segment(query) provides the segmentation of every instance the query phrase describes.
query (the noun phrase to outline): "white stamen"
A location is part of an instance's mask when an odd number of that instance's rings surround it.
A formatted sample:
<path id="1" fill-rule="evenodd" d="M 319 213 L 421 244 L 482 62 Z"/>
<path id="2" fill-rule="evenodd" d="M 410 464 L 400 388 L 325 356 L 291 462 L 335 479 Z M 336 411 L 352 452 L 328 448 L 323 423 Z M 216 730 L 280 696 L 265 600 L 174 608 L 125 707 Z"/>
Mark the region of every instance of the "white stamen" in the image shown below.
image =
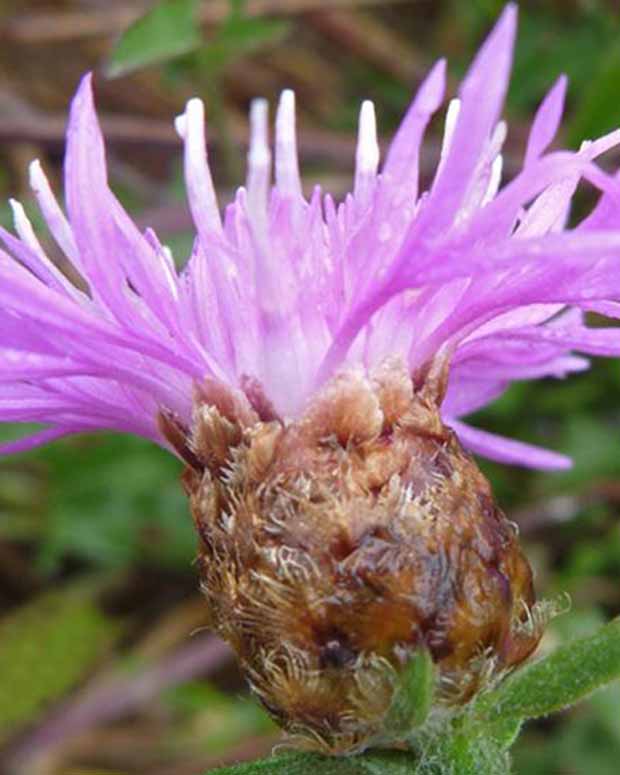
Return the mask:
<path id="1" fill-rule="evenodd" d="M 179 296 L 174 258 L 171 249 L 167 246 L 160 243 L 158 237 L 151 228 L 147 228 L 143 235 L 145 239 L 154 252 L 160 263 L 164 278 L 173 298 L 178 301 Z"/>
<path id="2" fill-rule="evenodd" d="M 579 173 L 573 173 L 563 180 L 549 186 L 540 194 L 523 214 L 518 227 L 515 232 L 515 236 L 527 238 L 560 231 L 564 227 L 570 212 L 571 199 L 577 187 L 580 177 Z M 583 140 L 580 146 L 579 153 L 587 157 L 596 149 L 592 140 Z"/>
<path id="3" fill-rule="evenodd" d="M 47 178 L 38 159 L 34 159 L 29 166 L 29 182 L 48 227 L 57 244 L 77 269 L 81 270 L 81 264 L 77 247 L 71 227 L 66 217 L 62 211 L 52 191 Z"/>
<path id="4" fill-rule="evenodd" d="M 173 254 L 171 248 L 167 245 L 162 245 L 162 254 L 168 266 L 173 271 L 175 267 Z"/>
<path id="5" fill-rule="evenodd" d="M 12 210 L 14 226 L 15 230 L 22 241 L 36 253 L 40 256 L 45 255 L 42 247 L 35 233 L 31 223 L 21 203 L 14 199 L 10 198 L 9 203 Z"/>
<path id="6" fill-rule="evenodd" d="M 539 236 L 559 230 L 558 226 L 563 225 L 569 213 L 571 200 L 579 181 L 579 174 L 573 174 L 564 180 L 551 185 L 542 192 L 530 206 L 523 216 L 514 236 L 521 238 L 526 238 Z"/>
<path id="7" fill-rule="evenodd" d="M 173 255 L 171 250 L 167 245 L 162 245 L 159 257 L 162 265 L 163 272 L 166 282 L 171 294 L 175 301 L 179 301 L 179 291 L 177 283 L 177 279 Z"/>
<path id="8" fill-rule="evenodd" d="M 487 188 L 481 202 L 481 206 L 484 206 L 492 200 L 498 192 L 501 181 L 503 166 L 503 156 L 498 153 L 493 162 L 491 168 L 491 172 Z"/>
<path id="9" fill-rule="evenodd" d="M 587 155 L 591 160 L 620 144 L 620 130 L 617 129 L 601 137 L 594 141 L 588 141 L 586 148 L 589 151 Z"/>
<path id="10" fill-rule="evenodd" d="M 492 134 L 490 142 L 491 154 L 494 155 L 498 154 L 501 150 L 506 139 L 508 130 L 507 123 L 502 120 L 497 123 Z"/>
<path id="11" fill-rule="evenodd" d="M 356 198 L 365 197 L 376 178 L 379 162 L 380 154 L 377 136 L 377 129 L 374 105 L 371 101 L 367 100 L 362 103 L 360 112 L 356 156 L 355 183 L 354 190 Z"/>
<path id="12" fill-rule="evenodd" d="M 263 167 L 269 164 L 271 159 L 271 155 L 268 143 L 268 102 L 264 99 L 259 98 L 252 101 L 250 109 L 250 143 L 248 155 L 248 161 L 251 166 Z"/>
<path id="13" fill-rule="evenodd" d="M 249 207 L 252 212 L 264 212 L 267 204 L 270 180 L 271 156 L 268 139 L 268 102 L 263 99 L 256 99 L 251 102 L 250 113 L 250 141 L 247 159 L 248 163 L 247 180 L 246 184 L 248 193 Z"/>
<path id="14" fill-rule="evenodd" d="M 184 140 L 185 150 L 185 174 L 187 185 L 190 208 L 197 226 L 201 222 L 206 225 L 208 230 L 218 233 L 222 232 L 222 224 L 214 187 L 208 163 L 207 148 L 205 136 L 204 103 L 199 99 L 195 98 L 188 101 L 184 115 L 175 121 L 175 126 L 178 132 Z"/>
<path id="15" fill-rule="evenodd" d="M 461 101 L 457 98 L 450 101 L 446 112 L 442 142 L 439 161 L 435 172 L 434 181 L 436 183 L 443 171 L 449 153 L 461 106 Z"/>
<path id="16" fill-rule="evenodd" d="M 450 101 L 445 117 L 444 134 L 442 140 L 442 145 L 440 155 L 440 159 L 442 162 L 449 152 L 457 122 L 461 107 L 461 103 L 460 99 L 456 98 Z"/>
<path id="17" fill-rule="evenodd" d="M 276 118 L 276 140 L 275 173 L 277 187 L 284 194 L 294 197 L 302 197 L 302 192 L 298 161 L 295 121 L 295 96 L 292 90 L 284 90 L 281 95 Z"/>
<path id="18" fill-rule="evenodd" d="M 375 111 L 373 101 L 365 100 L 362 104 L 360 112 L 358 137 L 356 157 L 356 166 L 361 171 L 375 174 L 377 170 L 379 162 L 379 148 L 377 138 L 377 132 Z"/>
<path id="19" fill-rule="evenodd" d="M 76 300 L 80 300 L 82 296 L 81 292 L 63 275 L 55 264 L 48 258 L 35 233 L 31 223 L 21 203 L 14 199 L 8 199 L 12 210 L 15 230 L 23 243 L 29 247 L 36 256 L 39 263 L 69 295 L 73 296 Z"/>
<path id="20" fill-rule="evenodd" d="M 479 159 L 456 220 L 461 223 L 468 219 L 478 209 L 489 203 L 496 195 L 500 185 L 503 166 L 503 159 L 500 152 L 507 136 L 507 123 L 501 120 L 496 125 Z"/>
<path id="21" fill-rule="evenodd" d="M 187 126 L 187 122 L 185 114 L 177 115 L 174 120 L 174 124 L 175 130 L 181 139 L 185 140 L 186 136 Z"/>

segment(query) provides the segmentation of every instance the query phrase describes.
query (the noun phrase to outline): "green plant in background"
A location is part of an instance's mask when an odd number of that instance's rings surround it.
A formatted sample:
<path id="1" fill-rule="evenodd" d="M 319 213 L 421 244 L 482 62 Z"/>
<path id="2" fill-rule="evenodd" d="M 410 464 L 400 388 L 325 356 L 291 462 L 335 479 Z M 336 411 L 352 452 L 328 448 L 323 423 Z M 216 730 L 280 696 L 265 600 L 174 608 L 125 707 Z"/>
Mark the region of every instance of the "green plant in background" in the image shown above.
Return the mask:
<path id="1" fill-rule="evenodd" d="M 238 155 L 232 139 L 222 99 L 222 78 L 229 65 L 264 48 L 274 45 L 290 32 L 288 21 L 251 17 L 246 14 L 247 0 L 229 0 L 229 14 L 218 26 L 214 35 L 208 40 L 202 33 L 198 18 L 199 0 L 162 0 L 130 27 L 119 40 L 108 64 L 107 73 L 109 77 L 117 77 L 131 72 L 136 69 L 176 59 L 182 55 L 189 54 L 185 61 L 185 67 L 207 98 L 210 123 L 221 142 L 223 166 L 228 178 L 233 179 L 239 170 Z"/>
<path id="2" fill-rule="evenodd" d="M 195 50 L 203 43 L 197 19 L 197 13 L 201 0 L 163 0 L 126 30 L 117 44 L 106 69 L 108 77 L 118 77 L 150 65 L 158 64 Z"/>
<path id="3" fill-rule="evenodd" d="M 94 600 L 98 585 L 82 582 L 41 596 L 17 611 L 4 617 L 0 622 L 0 746 L 21 726 L 40 715 L 81 681 L 104 657 L 120 633 L 118 625 L 106 618 Z"/>
<path id="4" fill-rule="evenodd" d="M 94 569 L 103 571 L 124 570 L 139 564 L 150 564 L 179 569 L 188 568 L 188 559 L 192 554 L 195 540 L 186 516 L 186 506 L 178 486 L 178 468 L 175 462 L 140 440 L 126 437 L 110 437 L 103 439 L 95 438 L 38 451 L 28 467 L 6 464 L 2 474 L 2 491 L 0 495 L 0 537 L 15 540 L 37 540 L 38 552 L 34 565 L 42 572 L 48 574 L 56 571 L 67 556 L 89 563 Z M 5 427 L 3 437 L 10 438 L 10 429 Z M 90 520 L 84 520 L 84 513 L 90 514 Z M 79 467 L 80 477 L 74 476 Z"/>
<path id="5" fill-rule="evenodd" d="M 162 0 L 124 32 L 113 51 L 106 70 L 109 77 L 118 77 L 147 66 L 159 64 L 192 52 L 197 52 L 196 64 L 201 69 L 201 77 L 206 81 L 217 76 L 227 64 L 264 46 L 276 43 L 289 31 L 290 25 L 282 20 L 270 20 L 246 15 L 247 0 L 229 0 L 229 14 L 218 26 L 214 36 L 207 40 L 202 33 L 198 17 L 201 0 Z"/>

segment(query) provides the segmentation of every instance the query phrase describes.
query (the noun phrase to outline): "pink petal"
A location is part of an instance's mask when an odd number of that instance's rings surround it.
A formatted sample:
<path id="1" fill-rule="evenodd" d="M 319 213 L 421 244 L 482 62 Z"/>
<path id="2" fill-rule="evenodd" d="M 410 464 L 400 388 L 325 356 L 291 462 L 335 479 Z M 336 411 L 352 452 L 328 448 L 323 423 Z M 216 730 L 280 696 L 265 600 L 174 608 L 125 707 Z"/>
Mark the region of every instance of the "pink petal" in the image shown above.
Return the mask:
<path id="1" fill-rule="evenodd" d="M 475 453 L 503 463 L 521 465 L 526 467 L 547 470 L 565 470 L 572 467 L 571 459 L 558 453 L 474 428 L 457 420 L 449 419 L 448 423 L 456 432 L 463 445 Z"/>

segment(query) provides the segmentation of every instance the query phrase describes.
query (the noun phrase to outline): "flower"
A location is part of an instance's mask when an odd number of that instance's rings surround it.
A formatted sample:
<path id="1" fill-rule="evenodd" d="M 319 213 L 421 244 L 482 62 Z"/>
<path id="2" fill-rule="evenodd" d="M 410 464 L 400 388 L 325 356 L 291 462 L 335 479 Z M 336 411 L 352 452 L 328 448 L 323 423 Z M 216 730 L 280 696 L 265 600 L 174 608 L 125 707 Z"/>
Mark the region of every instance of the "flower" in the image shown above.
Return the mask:
<path id="1" fill-rule="evenodd" d="M 293 93 L 283 92 L 276 119 L 275 184 L 271 189 L 266 103 L 258 99 L 252 106 L 247 181 L 221 219 L 207 162 L 202 102 L 192 99 L 176 124 L 185 146 L 185 173 L 189 201 L 198 234 L 188 264 L 179 272 L 151 229 L 141 234 L 108 188 L 103 143 L 93 106 L 90 75 L 84 78 L 71 107 L 65 169 L 66 219 L 37 160 L 31 166 L 31 184 L 47 226 L 72 267 L 67 276 L 47 257 L 19 203 L 12 202 L 18 239 L 3 229 L 0 235 L 8 253 L 0 252 L 0 421 L 42 423 L 47 429 L 4 447 L 5 452 L 25 449 L 68 434 L 102 428 L 137 433 L 169 447 L 157 423 L 162 408 L 189 423 L 193 385 L 209 377 L 238 388 L 247 378 L 257 382 L 281 416 L 296 418 L 329 377 L 347 366 L 360 366 L 366 373 L 390 356 L 401 356 L 413 374 L 422 371 L 439 351 L 450 357 L 449 384 L 441 412 L 467 448 L 491 458 L 541 468 L 562 468 L 570 463 L 564 456 L 498 437 L 466 425 L 460 418 L 498 398 L 512 381 L 564 376 L 587 368 L 589 361 L 573 352 L 609 356 L 620 354 L 618 329 L 587 328 L 583 314 L 589 310 L 620 318 L 620 181 L 595 166 L 594 159 L 620 141 L 618 130 L 574 151 L 546 152 L 560 121 L 566 83 L 562 77 L 545 98 L 534 119 L 521 171 L 502 189 L 500 185 L 505 124 L 499 120 L 510 68 L 517 9 L 509 5 L 475 60 L 447 114 L 441 158 L 430 190 L 418 192 L 418 166 L 423 133 L 444 96 L 445 64 L 438 61 L 421 86 L 390 147 L 380 172 L 373 105 L 362 104 L 353 191 L 339 205 L 317 188 L 306 202 L 298 171 Z M 582 178 L 605 192 L 593 212 L 573 229 L 566 225 L 572 196 Z"/>
<path id="2" fill-rule="evenodd" d="M 414 654 L 428 654 L 437 678 L 436 700 L 442 719 L 495 676 L 525 660 L 537 646 L 549 610 L 535 602 L 532 574 L 511 525 L 494 503 L 489 485 L 463 447 L 496 459 L 541 468 L 562 468 L 570 463 L 564 456 L 475 430 L 459 419 L 498 397 L 513 380 L 564 376 L 589 366 L 580 354 L 620 355 L 619 328 L 588 328 L 583 317 L 589 311 L 620 319 L 620 181 L 594 164 L 598 156 L 620 143 L 620 130 L 583 145 L 578 152 L 548 151 L 560 121 L 566 85 L 562 77 L 545 98 L 534 119 L 521 171 L 501 189 L 502 146 L 507 128 L 499 118 L 509 76 L 517 10 L 509 4 L 472 64 L 456 100 L 450 102 L 439 163 L 429 191 L 418 191 L 419 148 L 427 125 L 443 99 L 446 66 L 441 60 L 424 80 L 380 168 L 373 104 L 362 103 L 353 192 L 339 205 L 317 188 L 307 202 L 303 195 L 296 150 L 294 96 L 285 90 L 276 115 L 274 188 L 264 101 L 252 104 L 247 183 L 221 218 L 207 161 L 202 102 L 192 99 L 176 125 L 185 145 L 185 178 L 197 235 L 189 262 L 180 273 L 152 230 L 140 233 L 107 186 L 103 142 L 93 106 L 90 75 L 83 80 L 71 108 L 66 161 L 66 219 L 37 161 L 31 167 L 32 186 L 52 235 L 73 267 L 66 275 L 47 257 L 20 205 L 13 201 L 17 238 L 2 229 L 0 236 L 11 255 L 0 253 L 0 420 L 43 423 L 47 429 L 3 449 L 22 450 L 70 433 L 105 428 L 142 434 L 178 454 L 187 464 L 183 479 L 199 539 L 199 567 L 214 629 L 233 646 L 255 693 L 284 728 L 331 752 L 351 752 L 372 744 L 401 745 L 412 730 L 389 727 L 400 680 Z M 581 179 L 603 192 L 592 213 L 572 229 L 567 225 L 571 199 Z"/>

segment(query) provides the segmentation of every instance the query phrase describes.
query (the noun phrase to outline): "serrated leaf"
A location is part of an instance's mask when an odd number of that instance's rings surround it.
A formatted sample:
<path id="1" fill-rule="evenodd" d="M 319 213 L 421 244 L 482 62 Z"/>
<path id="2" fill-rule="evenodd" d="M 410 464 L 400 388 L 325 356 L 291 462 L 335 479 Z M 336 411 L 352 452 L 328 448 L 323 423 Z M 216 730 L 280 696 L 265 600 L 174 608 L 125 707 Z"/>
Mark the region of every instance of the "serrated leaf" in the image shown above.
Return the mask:
<path id="1" fill-rule="evenodd" d="M 620 617 L 601 628 L 595 635 L 577 640 L 560 647 L 548 656 L 526 666 L 512 674 L 494 690 L 480 697 L 475 706 L 475 713 L 479 718 L 493 722 L 501 720 L 534 718 L 544 716 L 574 704 L 599 688 L 620 677 Z"/>
<path id="2" fill-rule="evenodd" d="M 135 22 L 124 32 L 116 45 L 106 69 L 106 75 L 111 78 L 126 74 L 147 66 L 163 62 L 192 51 L 201 45 L 202 39 L 196 15 L 199 0 L 163 0 Z"/>
<path id="3" fill-rule="evenodd" d="M 385 728 L 388 735 L 392 733 L 398 735 L 419 726 L 426 720 L 432 704 L 435 684 L 435 671 L 433 662 L 429 652 L 425 649 L 420 649 L 409 661 L 399 678 L 399 685 L 395 693 L 385 724 Z"/>
<path id="4" fill-rule="evenodd" d="M 6 737 L 22 724 L 34 720 L 47 705 L 65 694 L 95 665 L 118 632 L 118 628 L 104 616 L 93 600 L 93 593 L 90 587 L 81 586 L 46 594 L 0 620 L 0 740 Z"/>

